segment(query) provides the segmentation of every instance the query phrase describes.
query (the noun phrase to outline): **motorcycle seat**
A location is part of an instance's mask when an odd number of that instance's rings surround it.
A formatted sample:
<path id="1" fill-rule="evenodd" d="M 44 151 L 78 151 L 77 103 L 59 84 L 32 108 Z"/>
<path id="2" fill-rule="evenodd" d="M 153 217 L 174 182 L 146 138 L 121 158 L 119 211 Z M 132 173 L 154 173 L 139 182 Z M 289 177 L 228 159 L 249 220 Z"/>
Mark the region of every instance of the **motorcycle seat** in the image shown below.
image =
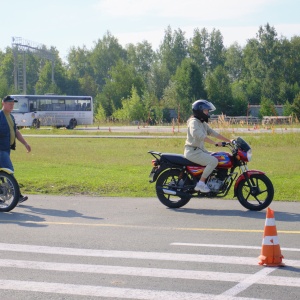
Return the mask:
<path id="1" fill-rule="evenodd" d="M 194 163 L 187 159 L 182 155 L 178 154 L 166 153 L 162 153 L 161 158 L 162 158 L 173 164 L 175 164 L 183 166 L 188 166 L 186 165 L 193 166 L 199 166 L 198 164 Z"/>

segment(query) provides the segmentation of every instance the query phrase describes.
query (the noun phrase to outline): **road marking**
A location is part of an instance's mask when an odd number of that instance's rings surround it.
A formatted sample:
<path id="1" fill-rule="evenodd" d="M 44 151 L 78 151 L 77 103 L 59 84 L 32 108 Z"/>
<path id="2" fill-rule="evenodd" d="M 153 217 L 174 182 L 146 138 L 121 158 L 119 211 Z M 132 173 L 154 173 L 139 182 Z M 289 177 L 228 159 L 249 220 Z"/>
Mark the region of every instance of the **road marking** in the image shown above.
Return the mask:
<path id="1" fill-rule="evenodd" d="M 171 227 L 167 227 L 145 226 L 131 225 L 119 224 L 87 223 L 65 222 L 58 222 L 40 221 L 36 222 L 32 221 L 27 221 L 5 220 L 0 220 L 0 223 L 10 223 L 27 224 L 50 225 L 55 225 L 78 226 L 102 227 L 114 227 L 127 228 L 140 229 L 163 230 L 189 231 L 201 231 L 224 232 L 231 232 L 254 233 L 263 233 L 264 230 L 239 229 L 233 228 L 234 229 L 228 228 L 201 228 Z M 300 234 L 300 231 L 286 230 L 277 230 L 277 233 L 292 234 Z"/>
<path id="2" fill-rule="evenodd" d="M 245 290 L 254 284 L 259 281 L 259 283 L 263 282 L 267 279 L 267 275 L 279 268 L 265 268 L 252 275 L 247 277 L 247 278 L 240 282 L 235 286 L 221 294 L 221 295 L 230 296 L 234 296 Z"/>
<path id="3" fill-rule="evenodd" d="M 218 295 L 188 292 L 127 288 L 57 283 L 10 280 L 0 280 L 0 290 L 7 290 L 50 293 L 57 294 L 103 297 L 131 299 L 180 300 L 184 299 L 191 300 L 195 299 L 238 300 L 247 300 L 251 298 L 235 297 L 240 293 L 252 286 L 256 284 L 300 288 L 300 278 L 285 276 L 268 276 L 280 267 L 270 268 L 265 268 L 258 265 L 257 258 L 243 257 L 186 254 L 155 252 L 125 251 L 106 250 L 84 249 L 72 248 L 0 243 L 0 251 L 62 255 L 70 256 L 93 257 L 102 257 L 151 260 L 178 261 L 198 262 L 224 264 L 247 265 L 256 266 L 259 271 L 255 273 L 233 273 L 191 270 L 154 268 L 148 267 L 132 267 L 113 265 L 103 265 L 68 263 L 5 259 L 0 259 L 0 269 L 5 270 L 4 268 L 35 270 L 45 272 L 49 271 L 74 273 L 105 274 L 120 276 L 147 277 L 152 278 L 192 280 L 218 282 L 234 282 L 235 285 L 231 288 Z M 286 265 L 290 264 L 294 267 L 300 266 L 300 260 L 291 261 L 285 260 Z M 197 244 L 207 247 L 215 247 L 216 245 L 210 244 Z M 244 248 L 248 249 L 252 246 L 237 246 L 237 248 Z M 229 245 L 217 245 L 223 248 Z"/>
<path id="4" fill-rule="evenodd" d="M 257 300 L 257 298 L 234 297 L 230 296 L 196 293 L 166 291 L 160 291 L 141 289 L 122 288 L 101 286 L 82 285 L 40 282 L 27 281 L 5 280 L 0 280 L 0 289 L 11 290 L 28 291 L 59 294 L 63 294 L 100 297 L 105 297 L 129 299 L 154 300 L 210 300 L 214 299 L 227 300 Z"/>
<path id="5" fill-rule="evenodd" d="M 0 267 L 15 268 L 53 271 L 68 272 L 86 273 L 118 275 L 163 278 L 183 279 L 194 280 L 222 281 L 229 282 L 235 282 L 254 283 L 261 279 L 262 274 L 267 275 L 271 272 L 267 273 L 259 272 L 254 274 L 238 273 L 226 273 L 222 272 L 200 271 L 191 270 L 169 269 L 154 268 L 132 267 L 117 266 L 103 265 L 80 264 L 68 263 L 57 263 L 36 261 L 0 259 Z M 278 276 L 274 277 L 265 277 L 259 284 L 300 287 L 300 278 L 285 277 Z M 271 268 L 270 271 L 276 270 L 276 268 Z"/>
<path id="6" fill-rule="evenodd" d="M 246 265 L 257 265 L 257 258 L 247 257 L 224 256 L 212 255 L 186 254 L 174 253 L 152 252 L 128 251 L 105 250 L 85 249 L 71 248 L 57 247 L 39 246 L 33 245 L 11 244 L 0 243 L 0 250 L 12 252 L 23 252 L 36 253 L 53 254 L 73 256 L 94 257 L 105 257 L 116 258 L 133 259 L 154 260 L 175 261 L 198 262 L 204 262 L 217 263 Z M 285 260 L 285 263 L 295 267 L 300 265 L 300 260 Z"/>
<path id="7" fill-rule="evenodd" d="M 116 258 L 133 259 L 156 260 L 175 261 L 198 262 L 226 263 L 232 264 L 253 265 L 257 264 L 256 258 L 246 257 L 240 257 L 228 256 L 220 258 L 220 256 L 209 255 L 187 254 L 174 253 L 152 252 L 128 251 L 104 250 L 86 249 L 55 247 L 42 246 L 32 245 L 14 244 L 10 244 L 0 243 L 0 250 L 4 251 L 15 252 L 19 252 L 51 254 L 74 256 L 93 257 L 103 257 Z"/>
<path id="8" fill-rule="evenodd" d="M 225 248 L 244 249 L 252 249 L 259 250 L 261 249 L 261 245 L 260 247 L 256 246 L 252 246 L 234 245 L 229 245 L 211 244 L 204 244 L 190 243 L 186 243 L 174 242 L 176 243 L 172 243 L 169 245 L 176 246 L 186 246 L 197 247 L 201 247 L 220 248 Z M 300 252 L 300 249 L 298 248 L 282 248 L 281 246 L 281 250 L 287 251 Z"/>

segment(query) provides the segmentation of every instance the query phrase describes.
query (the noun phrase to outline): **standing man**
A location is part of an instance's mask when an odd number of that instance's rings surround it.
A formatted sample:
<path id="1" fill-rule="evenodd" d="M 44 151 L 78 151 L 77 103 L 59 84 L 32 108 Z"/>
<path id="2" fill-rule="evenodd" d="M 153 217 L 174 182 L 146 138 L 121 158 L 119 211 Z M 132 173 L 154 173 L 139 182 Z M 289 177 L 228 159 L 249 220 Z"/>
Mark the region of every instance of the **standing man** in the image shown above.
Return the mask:
<path id="1" fill-rule="evenodd" d="M 14 170 L 13 165 L 10 158 L 10 149 L 15 150 L 16 146 L 16 138 L 26 147 L 28 154 L 31 150 L 30 146 L 23 137 L 19 130 L 17 129 L 16 124 L 14 118 L 11 113 L 14 107 L 14 102 L 19 102 L 10 96 L 5 96 L 2 101 L 2 109 L 0 112 L 0 167 L 11 169 L 13 172 Z M 26 196 L 24 196 L 20 193 L 19 203 L 26 201 L 29 198 Z"/>

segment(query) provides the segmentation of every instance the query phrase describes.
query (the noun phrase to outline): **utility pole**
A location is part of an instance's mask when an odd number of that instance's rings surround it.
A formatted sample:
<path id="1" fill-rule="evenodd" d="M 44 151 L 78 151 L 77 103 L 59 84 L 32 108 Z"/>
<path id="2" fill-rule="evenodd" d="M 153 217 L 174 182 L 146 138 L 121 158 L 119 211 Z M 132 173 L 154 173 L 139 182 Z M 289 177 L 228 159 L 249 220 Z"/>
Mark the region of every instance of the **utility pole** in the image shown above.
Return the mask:
<path id="1" fill-rule="evenodd" d="M 46 50 L 46 46 L 41 44 L 37 44 L 33 42 L 23 39 L 20 37 L 12 37 L 12 47 L 14 58 L 14 81 L 15 89 L 20 93 L 25 94 L 27 93 L 26 70 L 26 53 L 33 53 L 43 58 L 50 60 L 52 64 L 52 83 L 54 83 L 54 74 L 55 54 L 50 51 Z"/>

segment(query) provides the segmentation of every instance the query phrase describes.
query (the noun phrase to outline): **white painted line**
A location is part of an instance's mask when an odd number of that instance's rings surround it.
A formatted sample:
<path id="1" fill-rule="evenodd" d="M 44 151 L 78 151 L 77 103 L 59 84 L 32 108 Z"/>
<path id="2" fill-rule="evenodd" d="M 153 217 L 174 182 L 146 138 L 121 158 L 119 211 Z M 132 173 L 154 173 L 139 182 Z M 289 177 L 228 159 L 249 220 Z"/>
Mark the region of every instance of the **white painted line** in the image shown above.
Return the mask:
<path id="1" fill-rule="evenodd" d="M 203 247 L 222 248 L 226 248 L 243 249 L 261 249 L 261 246 L 253 246 L 235 245 L 231 245 L 213 244 L 204 244 L 190 243 L 186 243 L 174 242 L 176 243 L 172 243 L 169 245 L 176 246 L 184 246 L 199 247 Z M 300 249 L 298 248 L 284 248 L 280 247 L 281 249 L 282 250 L 287 251 L 300 252 Z"/>
<path id="2" fill-rule="evenodd" d="M 268 277 L 266 276 L 278 268 L 265 268 L 250 276 L 230 289 L 221 294 L 222 295 L 230 296 L 234 296 L 245 290 L 254 284 L 259 281 L 259 283 L 264 282 L 264 280 Z"/>
<path id="3" fill-rule="evenodd" d="M 74 256 L 93 257 L 101 257 L 118 258 L 131 259 L 154 260 L 175 261 L 198 262 L 203 262 L 216 263 L 244 265 L 257 265 L 258 263 L 257 257 L 244 257 L 228 256 L 208 255 L 186 254 L 173 253 L 151 252 L 129 251 L 104 250 L 84 249 L 72 248 L 56 247 L 40 246 L 32 245 L 12 244 L 0 243 L 0 251 L 18 252 L 37 253 L 50 254 Z M 284 260 L 284 264 L 296 267 L 300 267 L 300 260 Z"/>
<path id="4" fill-rule="evenodd" d="M 98 286 L 84 285 L 40 282 L 9 280 L 0 280 L 0 289 L 19 291 L 40 292 L 46 293 L 61 294 L 101 297 L 119 298 L 128 299 L 155 300 L 210 300 L 214 299 L 227 300 L 259 300 L 256 298 L 233 297 L 231 296 L 196 293 L 179 292 L 154 290 L 137 289 L 123 288 Z"/>
<path id="5" fill-rule="evenodd" d="M 120 275 L 137 276 L 148 277 L 169 278 L 199 280 L 214 280 L 234 282 L 238 282 L 243 280 L 251 274 L 233 273 L 223 273 L 219 272 L 197 271 L 191 270 L 169 269 L 151 268 L 133 267 L 113 266 L 105 265 L 76 264 L 62 263 L 57 263 L 33 261 L 19 260 L 0 259 L 0 266 L 3 267 L 19 268 L 41 270 L 61 271 L 85 273 L 108 274 Z"/>
<path id="6" fill-rule="evenodd" d="M 102 265 L 80 264 L 58 263 L 34 261 L 20 260 L 0 259 L 0 267 L 29 269 L 36 270 L 44 270 L 64 272 L 70 272 L 117 275 L 136 276 L 162 278 L 171 278 L 178 279 L 199 280 L 218 281 L 233 282 L 240 282 L 244 281 L 249 282 L 249 278 L 251 278 L 256 274 L 234 273 L 213 272 L 207 271 L 200 271 L 188 270 L 172 269 L 150 268 L 116 266 Z M 300 278 L 284 277 L 277 276 L 275 277 L 265 277 L 259 284 L 300 287 Z M 277 268 L 271 268 L 271 270 L 275 270 Z"/>
<path id="7" fill-rule="evenodd" d="M 102 250 L 72 248 L 54 247 L 30 245 L 14 244 L 10 244 L 0 243 L 0 251 L 36 253 L 51 254 L 74 256 L 93 257 L 103 257 L 116 258 L 133 259 L 154 260 L 175 261 L 198 262 L 221 263 L 229 264 L 250 265 L 257 265 L 258 261 L 257 258 L 247 257 L 224 256 L 208 255 L 187 254 L 173 253 L 150 252 L 128 251 Z"/>

